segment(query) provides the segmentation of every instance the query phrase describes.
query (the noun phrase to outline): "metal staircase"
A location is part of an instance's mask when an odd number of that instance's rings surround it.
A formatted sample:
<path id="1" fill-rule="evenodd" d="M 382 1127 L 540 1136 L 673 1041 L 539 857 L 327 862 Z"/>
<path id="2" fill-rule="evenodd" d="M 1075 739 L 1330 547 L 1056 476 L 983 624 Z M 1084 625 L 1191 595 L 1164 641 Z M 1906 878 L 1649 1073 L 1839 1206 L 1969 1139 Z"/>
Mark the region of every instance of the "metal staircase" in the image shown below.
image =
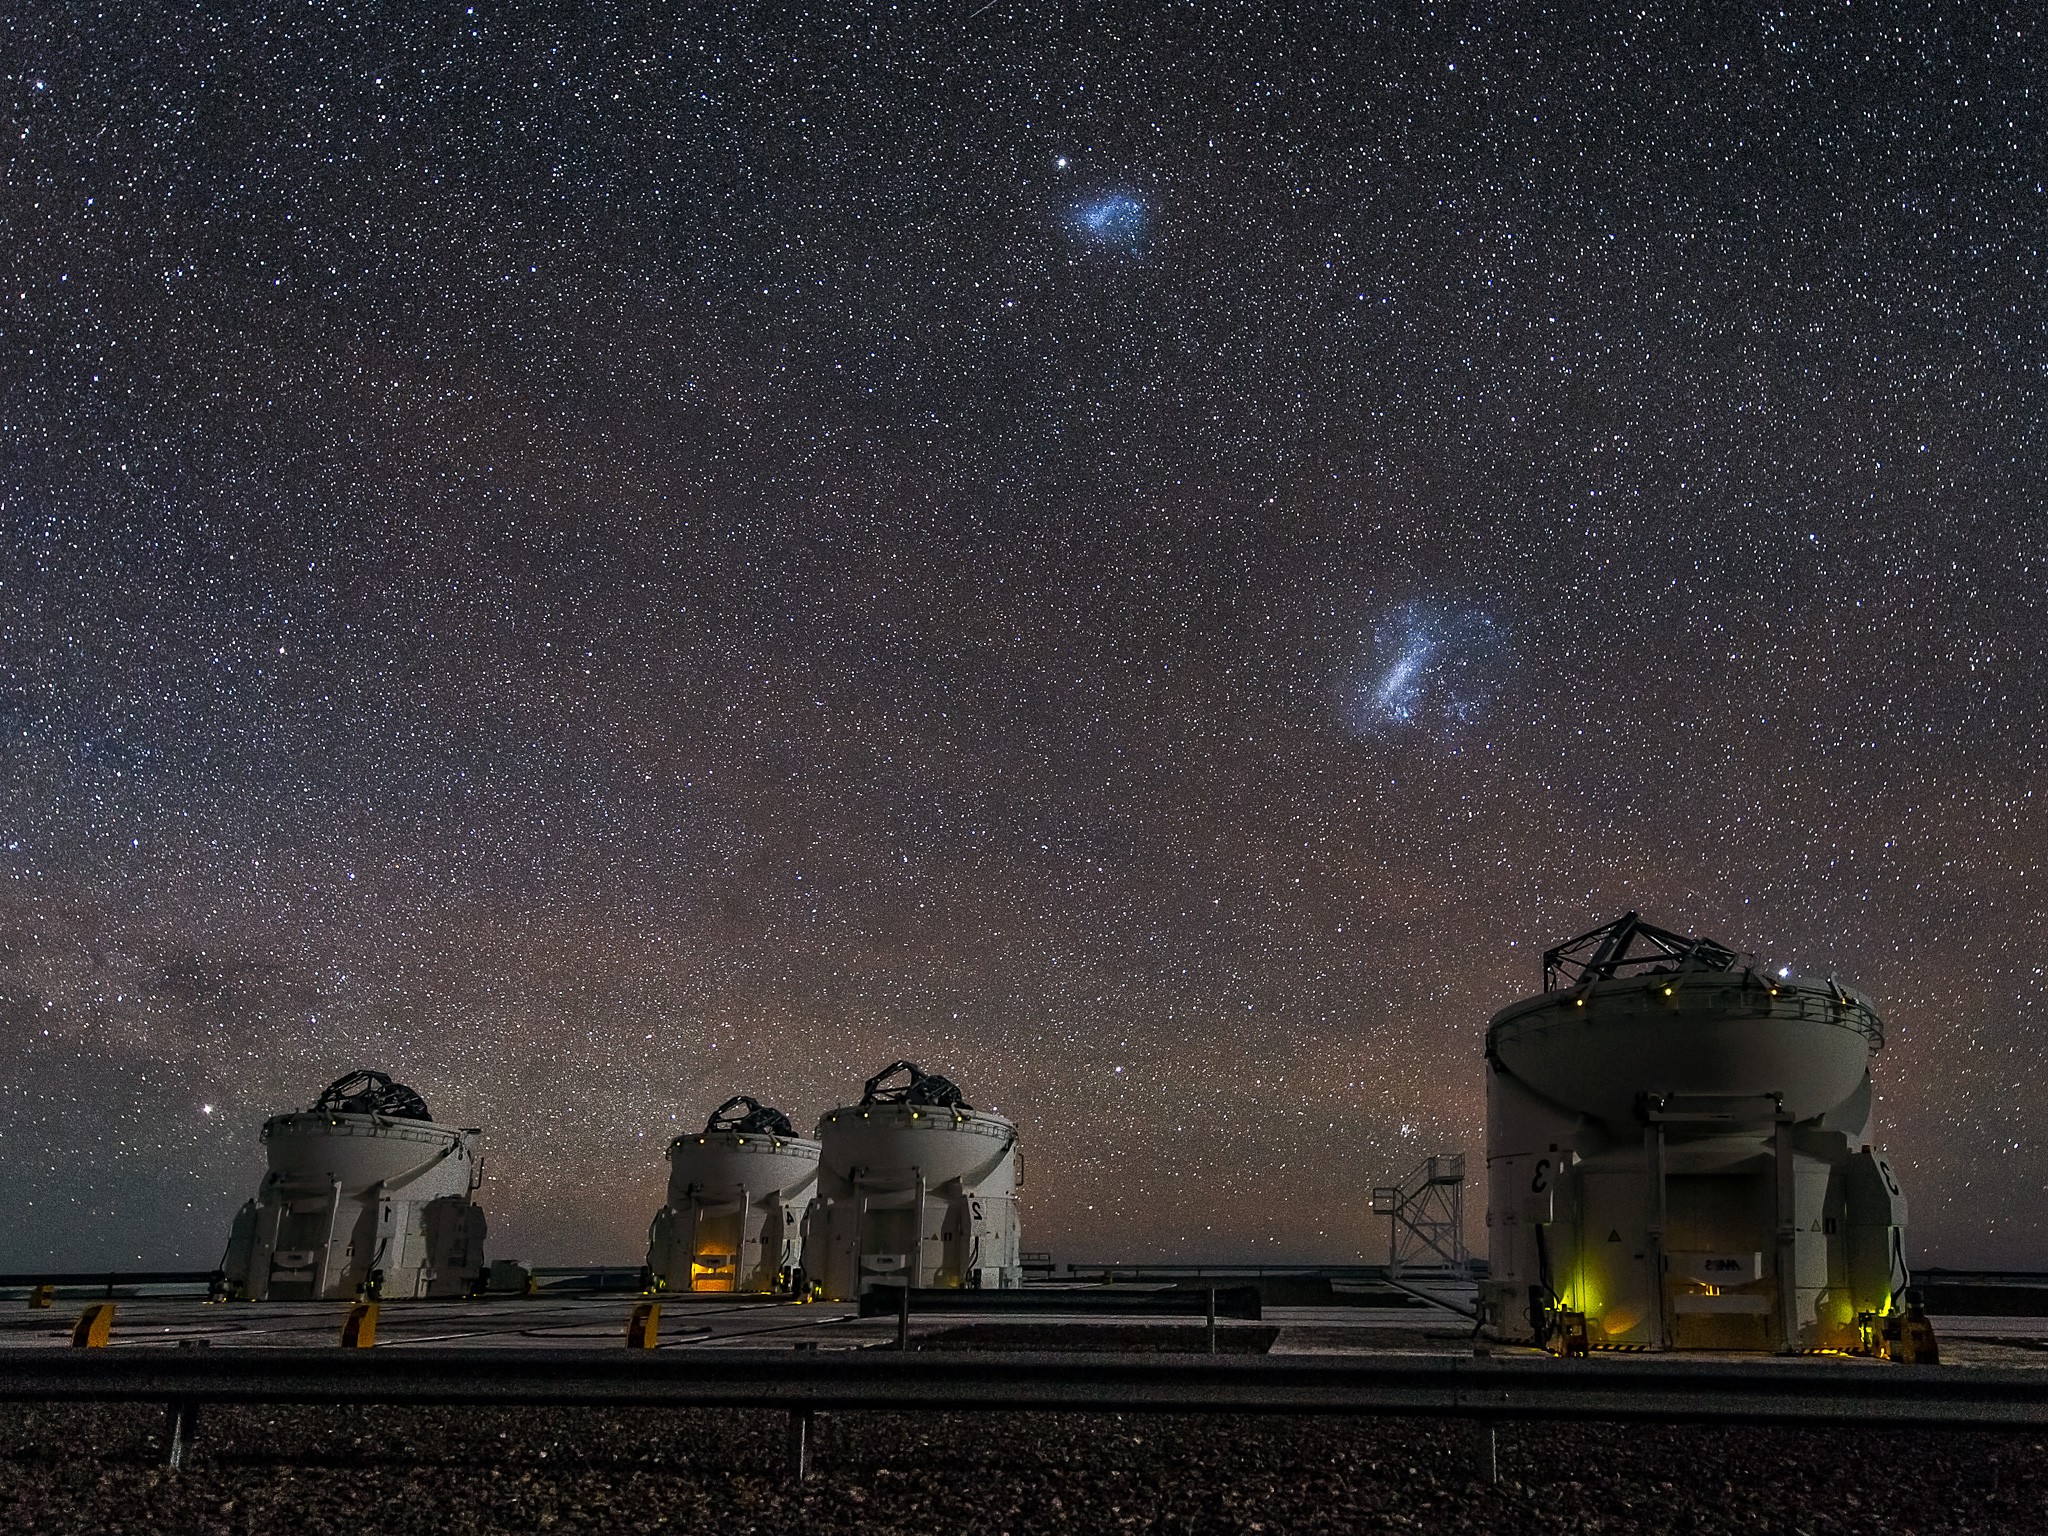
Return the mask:
<path id="1" fill-rule="evenodd" d="M 1409 1272 L 1465 1278 L 1469 1269 L 1469 1255 L 1463 1232 L 1462 1199 L 1465 1169 L 1464 1154 L 1441 1154 L 1425 1157 L 1398 1184 L 1374 1187 L 1371 1194 L 1371 1212 L 1389 1218 L 1389 1274 L 1396 1277 Z"/>

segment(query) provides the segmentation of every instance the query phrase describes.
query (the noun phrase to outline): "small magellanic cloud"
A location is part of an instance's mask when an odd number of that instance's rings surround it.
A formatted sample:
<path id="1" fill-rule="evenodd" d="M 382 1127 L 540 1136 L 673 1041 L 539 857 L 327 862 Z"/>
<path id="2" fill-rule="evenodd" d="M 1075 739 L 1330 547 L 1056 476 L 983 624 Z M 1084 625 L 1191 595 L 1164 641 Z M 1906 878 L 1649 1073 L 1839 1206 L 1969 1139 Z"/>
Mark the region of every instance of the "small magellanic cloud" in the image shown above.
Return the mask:
<path id="1" fill-rule="evenodd" d="M 1127 193 L 1111 193 L 1088 199 L 1076 205 L 1072 215 L 1073 229 L 1094 244 L 1133 247 L 1140 241 L 1146 232 L 1148 222 L 1146 206 L 1138 197 Z"/>

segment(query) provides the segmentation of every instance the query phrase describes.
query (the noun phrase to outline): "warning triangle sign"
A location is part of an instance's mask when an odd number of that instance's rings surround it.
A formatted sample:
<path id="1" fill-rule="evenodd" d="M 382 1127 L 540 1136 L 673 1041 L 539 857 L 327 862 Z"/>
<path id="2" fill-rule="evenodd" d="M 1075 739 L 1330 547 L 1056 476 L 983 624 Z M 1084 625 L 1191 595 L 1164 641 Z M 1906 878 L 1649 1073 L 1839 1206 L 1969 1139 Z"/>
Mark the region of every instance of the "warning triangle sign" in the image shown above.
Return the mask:
<path id="1" fill-rule="evenodd" d="M 1810 1230 L 1814 1232 L 1820 1232 L 1822 1229 L 1821 1222 L 1816 1218 L 1812 1224 Z"/>
<path id="2" fill-rule="evenodd" d="M 1618 1229 L 1611 1229 L 1607 1242 L 1617 1243 L 1621 1241 Z"/>

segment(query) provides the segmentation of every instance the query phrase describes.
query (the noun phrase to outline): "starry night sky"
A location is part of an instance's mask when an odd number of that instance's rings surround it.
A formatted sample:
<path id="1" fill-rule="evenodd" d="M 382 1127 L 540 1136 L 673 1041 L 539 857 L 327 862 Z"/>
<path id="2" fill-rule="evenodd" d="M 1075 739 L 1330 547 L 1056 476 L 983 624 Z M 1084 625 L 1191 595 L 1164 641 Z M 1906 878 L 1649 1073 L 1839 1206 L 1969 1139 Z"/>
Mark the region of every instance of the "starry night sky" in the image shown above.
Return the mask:
<path id="1" fill-rule="evenodd" d="M 485 1126 L 495 1254 L 637 1263 L 670 1135 L 742 1090 L 810 1119 L 907 1054 L 1025 1129 L 1025 1247 L 1069 1259 L 1336 1259 L 1385 1251 L 1365 1190 L 1431 1149 L 1482 1150 L 1482 1029 L 1492 1010 L 1540 985 L 1539 950 L 1627 909 L 1870 991 L 1890 1022 L 1879 1108 L 1925 1261 L 2048 1265 L 2048 1117 L 2037 1086 L 2048 964 L 2043 462 L 2044 46 L 2035 24 L 1960 5 L 1942 22 L 1854 9 L 1649 8 L 1596 21 L 1519 6 L 1170 8 L 1151 22 L 1024 0 L 906 9 L 446 4 L 30 6 L 6 14 L 0 273 L 0 1264 L 213 1263 L 261 1168 L 258 1125 L 358 1064 L 411 1081 L 443 1120 Z"/>

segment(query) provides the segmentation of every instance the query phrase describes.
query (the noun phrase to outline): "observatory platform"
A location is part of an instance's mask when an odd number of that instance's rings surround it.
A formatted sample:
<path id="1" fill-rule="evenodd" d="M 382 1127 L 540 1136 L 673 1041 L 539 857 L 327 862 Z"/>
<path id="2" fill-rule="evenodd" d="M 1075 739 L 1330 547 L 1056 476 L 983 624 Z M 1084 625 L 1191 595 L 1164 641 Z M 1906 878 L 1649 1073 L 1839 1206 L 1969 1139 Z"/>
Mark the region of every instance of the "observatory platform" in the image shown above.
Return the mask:
<path id="1" fill-rule="evenodd" d="M 951 1299 L 922 1292 L 908 1329 L 912 1348 L 1206 1353 L 1199 1293 L 1177 1290 L 1196 1305 L 1153 1316 L 1119 1305 L 1167 1286 L 1058 1284 L 1000 1293 L 1001 1310 L 979 1305 L 971 1292 Z M 420 1348 L 466 1351 L 623 1349 L 629 1317 L 648 1296 L 622 1288 L 594 1291 L 565 1288 L 561 1293 L 382 1303 L 373 1346 L 381 1352 Z M 209 1302 L 201 1287 L 117 1283 L 109 1348 L 334 1348 L 349 1304 L 330 1301 Z M 1425 1305 L 1268 1305 L 1253 1319 L 1218 1312 L 1219 1353 L 1300 1356 L 1473 1357 L 1472 1324 L 1462 1315 Z M 699 1292 L 664 1294 L 656 1337 L 661 1350 L 800 1349 L 835 1351 L 894 1349 L 900 1324 L 893 1311 L 862 1317 L 860 1304 Z M 2048 1368 L 2048 1315 L 2014 1315 L 2023 1307 L 2038 1308 L 2044 1287 L 1993 1283 L 1957 1291 L 1957 1300 L 1993 1307 L 2002 1293 L 2017 1299 L 1995 1313 L 1937 1315 L 1944 1363 Z M 46 1309 L 30 1310 L 25 1287 L 0 1285 L 0 1354 L 71 1347 L 74 1322 L 107 1288 L 66 1285 Z M 1535 1346 L 1495 1341 L 1486 1347 L 1500 1358 L 1543 1356 Z M 1474 1288 L 1444 1286 L 1446 1300 L 1469 1307 Z M 556 1278 L 567 1281 L 632 1273 L 567 1271 Z M 1106 1310 L 1080 1312 L 1093 1299 Z"/>

